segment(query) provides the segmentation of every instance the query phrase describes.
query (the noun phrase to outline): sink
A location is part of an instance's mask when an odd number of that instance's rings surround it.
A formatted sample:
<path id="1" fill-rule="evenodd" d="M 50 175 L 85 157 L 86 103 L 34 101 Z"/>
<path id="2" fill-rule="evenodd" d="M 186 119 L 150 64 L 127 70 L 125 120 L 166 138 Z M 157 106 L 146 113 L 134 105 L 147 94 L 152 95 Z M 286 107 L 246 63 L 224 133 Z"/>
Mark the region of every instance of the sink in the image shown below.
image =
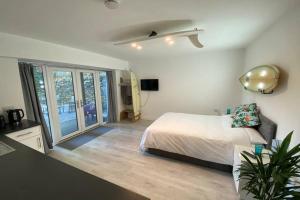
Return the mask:
<path id="1" fill-rule="evenodd" d="M 4 155 L 12 152 L 16 150 L 15 149 L 4 143 L 0 141 L 0 156 L 3 156 Z"/>

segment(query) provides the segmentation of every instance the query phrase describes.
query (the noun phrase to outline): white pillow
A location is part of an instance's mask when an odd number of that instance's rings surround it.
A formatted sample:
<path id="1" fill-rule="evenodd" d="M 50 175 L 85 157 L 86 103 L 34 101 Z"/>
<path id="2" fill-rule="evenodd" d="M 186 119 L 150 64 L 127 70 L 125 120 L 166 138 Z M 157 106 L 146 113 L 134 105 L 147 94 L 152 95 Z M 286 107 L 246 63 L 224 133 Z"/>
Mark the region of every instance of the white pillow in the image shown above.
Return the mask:
<path id="1" fill-rule="evenodd" d="M 256 130 L 252 128 L 245 128 L 246 131 L 250 139 L 251 144 L 267 144 L 267 142 L 260 133 Z"/>

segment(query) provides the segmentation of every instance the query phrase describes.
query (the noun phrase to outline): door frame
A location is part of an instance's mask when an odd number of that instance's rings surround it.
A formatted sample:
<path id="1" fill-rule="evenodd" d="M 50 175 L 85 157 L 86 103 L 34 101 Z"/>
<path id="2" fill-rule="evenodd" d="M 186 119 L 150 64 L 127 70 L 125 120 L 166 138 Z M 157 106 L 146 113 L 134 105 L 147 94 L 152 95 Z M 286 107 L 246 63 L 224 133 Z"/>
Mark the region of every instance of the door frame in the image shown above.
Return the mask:
<path id="1" fill-rule="evenodd" d="M 46 69 L 48 85 L 49 89 L 49 101 L 52 107 L 48 110 L 51 110 L 52 124 L 52 130 L 53 141 L 54 145 L 55 145 L 64 140 L 78 134 L 82 132 L 82 130 L 80 120 L 80 112 L 78 108 L 78 92 L 76 86 L 77 88 L 77 80 L 76 69 L 69 68 L 53 67 L 47 67 Z M 56 98 L 56 94 L 52 73 L 55 71 L 62 71 L 71 72 L 72 74 L 73 83 L 73 87 L 75 103 L 75 107 L 77 118 L 77 122 L 78 130 L 65 136 L 62 136 L 61 131 L 61 129 L 59 119 L 59 115 L 56 109 L 58 107 Z"/>
<path id="2" fill-rule="evenodd" d="M 78 68 L 65 67 L 47 66 L 43 66 L 44 82 L 45 82 L 47 103 L 48 105 L 48 112 L 50 120 L 51 132 L 53 140 L 53 146 L 67 139 L 85 132 L 86 131 L 105 124 L 103 121 L 102 104 L 100 84 L 100 74 L 101 70 L 94 70 Z M 56 109 L 57 107 L 56 93 L 52 73 L 55 71 L 63 71 L 72 72 L 73 84 L 75 103 L 77 118 L 78 131 L 76 131 L 65 136 L 62 136 L 61 131 L 59 119 L 59 115 Z M 85 127 L 84 111 L 79 102 L 83 99 L 82 92 L 81 80 L 80 73 L 82 72 L 88 72 L 93 73 L 94 77 L 94 84 L 96 101 L 97 117 L 97 123 L 87 127 Z"/>
<path id="3" fill-rule="evenodd" d="M 85 124 L 84 113 L 84 109 L 79 103 L 79 108 L 81 115 L 80 119 L 81 127 L 81 132 L 84 131 L 91 129 L 100 125 L 103 124 L 102 113 L 102 104 L 101 99 L 100 88 L 98 91 L 99 79 L 98 81 L 99 76 L 98 72 L 94 70 L 76 69 L 77 82 L 78 98 L 80 99 L 77 99 L 83 101 L 83 94 L 81 82 L 81 75 L 80 77 L 81 72 L 93 73 L 94 81 L 95 98 L 97 117 L 97 123 L 94 124 L 86 127 Z"/>

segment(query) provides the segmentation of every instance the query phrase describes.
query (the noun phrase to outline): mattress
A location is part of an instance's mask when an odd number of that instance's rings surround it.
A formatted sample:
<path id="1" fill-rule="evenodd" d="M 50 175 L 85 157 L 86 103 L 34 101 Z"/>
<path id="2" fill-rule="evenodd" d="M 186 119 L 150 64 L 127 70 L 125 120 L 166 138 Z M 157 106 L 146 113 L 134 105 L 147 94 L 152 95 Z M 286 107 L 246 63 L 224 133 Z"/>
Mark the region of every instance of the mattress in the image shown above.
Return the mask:
<path id="1" fill-rule="evenodd" d="M 228 165 L 233 165 L 234 145 L 240 145 L 251 146 L 249 134 L 244 128 L 231 128 L 232 119 L 229 115 L 221 116 L 188 114 L 182 113 L 166 113 L 152 123 L 145 131 L 140 144 L 140 148 L 145 151 L 149 148 L 157 149 L 169 152 L 175 153 L 192 157 L 207 161 Z"/>

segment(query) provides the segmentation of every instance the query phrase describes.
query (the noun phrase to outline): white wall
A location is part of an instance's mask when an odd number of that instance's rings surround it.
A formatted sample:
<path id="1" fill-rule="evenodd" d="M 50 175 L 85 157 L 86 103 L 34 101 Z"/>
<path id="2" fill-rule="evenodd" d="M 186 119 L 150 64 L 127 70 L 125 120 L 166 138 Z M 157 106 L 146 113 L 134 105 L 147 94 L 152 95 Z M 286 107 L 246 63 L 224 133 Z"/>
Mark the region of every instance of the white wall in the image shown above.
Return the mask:
<path id="1" fill-rule="evenodd" d="M 245 72 L 253 67 L 264 64 L 274 64 L 280 67 L 282 73 L 280 86 L 275 91 L 273 95 L 267 95 L 255 94 L 245 91 L 243 93 L 243 102 L 246 103 L 254 101 L 258 103 L 263 113 L 278 124 L 277 138 L 281 139 L 285 137 L 290 131 L 295 130 L 293 142 L 295 144 L 300 142 L 300 73 L 300 8 L 299 6 L 284 16 L 258 38 L 246 49 L 245 60 L 246 65 Z"/>
<path id="2" fill-rule="evenodd" d="M 241 100 L 241 95 L 242 89 L 238 82 L 238 79 L 242 72 L 244 64 L 244 50 L 234 50 L 230 51 L 208 52 L 193 55 L 180 57 L 130 61 L 131 68 L 137 75 L 138 79 L 149 78 L 159 78 L 159 92 L 141 92 L 142 106 L 146 101 L 149 94 L 148 102 L 142 109 L 142 119 L 154 119 L 166 112 L 179 112 L 203 114 L 216 114 L 213 109 L 218 109 L 225 112 L 227 106 L 233 106 L 239 104 Z"/>
<path id="3" fill-rule="evenodd" d="M 3 110 L 7 110 L 7 107 L 21 108 L 25 110 L 24 101 L 18 67 L 18 59 L 27 59 L 41 61 L 58 63 L 60 64 L 64 63 L 70 65 L 79 65 L 83 66 L 104 68 L 113 69 L 128 69 L 128 62 L 123 60 L 118 59 L 78 49 L 68 47 L 51 43 L 4 33 L 0 33 L 0 105 L 0 113 L 3 113 Z"/>
<path id="4" fill-rule="evenodd" d="M 4 111 L 7 107 L 11 108 L 22 108 L 25 112 L 25 107 L 24 103 L 22 90 L 20 78 L 19 71 L 17 63 L 17 59 L 11 58 L 1 58 L 0 56 L 0 112 L 2 115 Z"/>
<path id="5" fill-rule="evenodd" d="M 54 62 L 72 64 L 87 66 L 106 68 L 113 69 L 128 69 L 128 62 L 123 60 L 118 59 L 91 52 L 64 46 L 51 43 L 14 35 L 2 33 L 0 33 L 0 57 L 6 57 L 21 58 L 37 60 Z"/>

